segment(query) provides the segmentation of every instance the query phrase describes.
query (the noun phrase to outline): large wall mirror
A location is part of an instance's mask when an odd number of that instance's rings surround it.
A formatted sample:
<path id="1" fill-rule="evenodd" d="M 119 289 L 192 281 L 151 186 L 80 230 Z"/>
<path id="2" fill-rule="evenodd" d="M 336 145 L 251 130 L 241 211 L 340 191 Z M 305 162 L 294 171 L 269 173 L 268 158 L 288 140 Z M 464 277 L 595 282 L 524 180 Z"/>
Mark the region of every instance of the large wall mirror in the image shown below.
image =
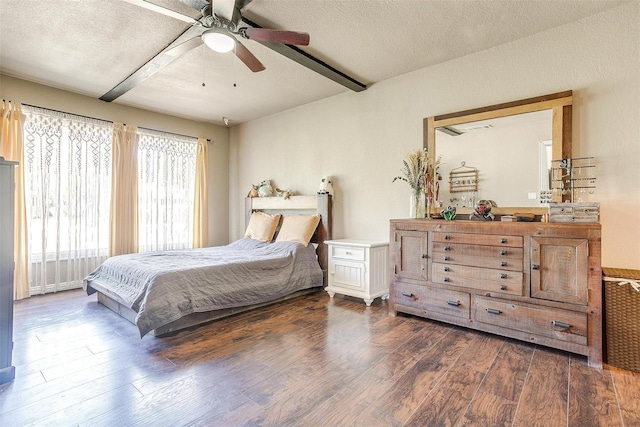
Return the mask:
<path id="1" fill-rule="evenodd" d="M 502 214 L 525 212 L 540 214 L 546 212 L 549 198 L 553 201 L 562 201 L 562 194 L 551 194 L 549 190 L 549 168 L 552 160 L 571 157 L 572 90 L 558 93 L 426 118 L 424 122 L 424 144 L 432 161 L 441 156 L 440 173 L 442 177 L 439 198 L 445 206 L 456 206 L 460 213 L 472 212 L 476 200 L 486 199 L 495 201 L 498 207 L 493 209 L 495 213 Z"/>

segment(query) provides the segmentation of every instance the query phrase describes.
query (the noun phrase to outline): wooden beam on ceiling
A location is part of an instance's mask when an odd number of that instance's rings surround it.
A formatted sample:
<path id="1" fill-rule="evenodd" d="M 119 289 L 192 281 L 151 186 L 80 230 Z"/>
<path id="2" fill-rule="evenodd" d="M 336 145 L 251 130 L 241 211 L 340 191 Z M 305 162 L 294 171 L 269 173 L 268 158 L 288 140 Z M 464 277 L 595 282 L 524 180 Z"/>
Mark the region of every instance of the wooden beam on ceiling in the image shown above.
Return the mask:
<path id="1" fill-rule="evenodd" d="M 207 29 L 200 26 L 191 26 L 179 36 L 161 52 L 155 56 L 113 88 L 99 98 L 101 101 L 111 102 L 130 90 L 178 58 L 179 56 L 167 54 L 166 51 L 185 42 L 193 38 L 198 37 Z"/>
<path id="2" fill-rule="evenodd" d="M 298 63 L 356 92 L 360 92 L 366 90 L 366 85 L 338 70 L 332 66 L 302 50 L 295 46 L 277 43 L 265 42 L 258 42 L 265 46 Z M 243 22 L 255 28 L 263 28 L 263 27 L 245 17 L 241 17 Z"/>

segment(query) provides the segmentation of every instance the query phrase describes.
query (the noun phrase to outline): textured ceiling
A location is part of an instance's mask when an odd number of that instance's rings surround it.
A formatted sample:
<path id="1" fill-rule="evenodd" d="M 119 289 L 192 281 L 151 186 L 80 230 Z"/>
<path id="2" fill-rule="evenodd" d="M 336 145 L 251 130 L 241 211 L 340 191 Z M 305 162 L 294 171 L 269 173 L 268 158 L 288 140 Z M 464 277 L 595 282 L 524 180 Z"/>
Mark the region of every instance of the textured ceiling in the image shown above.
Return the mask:
<path id="1" fill-rule="evenodd" d="M 309 32 L 311 43 L 302 50 L 367 85 L 502 44 L 581 19 L 619 5 L 624 1 L 547 0 L 461 0 L 253 0 L 243 10 L 243 15 L 264 27 Z M 0 73 L 97 98 L 103 95 L 166 47 L 191 25 L 184 22 L 120 0 L 0 0 Z M 218 54 L 202 45 L 185 54 L 113 102 L 192 119 L 220 124 L 223 116 L 235 124 L 255 119 L 344 92 L 348 89 L 251 40 L 242 42 L 266 67 L 265 71 L 253 73 L 231 53 Z M 195 17 L 199 13 L 176 0 L 153 0 L 171 9 Z M 232 10 L 231 0 L 218 0 L 213 3 L 217 12 Z"/>

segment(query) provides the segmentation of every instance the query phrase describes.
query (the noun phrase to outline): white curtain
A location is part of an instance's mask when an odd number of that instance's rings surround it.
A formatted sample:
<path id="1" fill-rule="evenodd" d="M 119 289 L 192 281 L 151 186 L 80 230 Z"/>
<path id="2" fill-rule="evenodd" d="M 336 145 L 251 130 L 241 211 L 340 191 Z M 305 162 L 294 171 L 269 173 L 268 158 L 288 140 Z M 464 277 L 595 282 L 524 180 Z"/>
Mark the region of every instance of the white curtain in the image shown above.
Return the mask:
<path id="1" fill-rule="evenodd" d="M 143 129 L 139 129 L 138 156 L 138 218 L 139 240 L 138 244 L 140 252 L 192 248 L 194 228 L 194 193 L 196 174 L 196 156 L 198 148 L 198 140 L 194 138 Z"/>
<path id="2" fill-rule="evenodd" d="M 27 220 L 29 224 L 29 238 L 30 282 L 31 294 L 43 293 L 81 287 L 83 278 L 106 259 L 109 240 L 109 220 L 111 189 L 111 168 L 113 123 L 34 107 L 26 106 L 22 109 L 26 115 L 24 130 L 25 152 L 25 194 L 27 202 Z"/>

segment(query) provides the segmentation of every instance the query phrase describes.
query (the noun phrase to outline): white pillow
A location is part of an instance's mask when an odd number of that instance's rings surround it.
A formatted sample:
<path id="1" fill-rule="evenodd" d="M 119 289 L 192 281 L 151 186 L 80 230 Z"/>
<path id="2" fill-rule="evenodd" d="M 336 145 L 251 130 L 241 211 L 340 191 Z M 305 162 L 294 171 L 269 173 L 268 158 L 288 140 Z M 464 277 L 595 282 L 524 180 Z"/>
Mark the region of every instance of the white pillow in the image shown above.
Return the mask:
<path id="1" fill-rule="evenodd" d="M 285 216 L 277 236 L 276 242 L 285 241 L 291 241 L 300 243 L 307 246 L 315 231 L 320 221 L 320 215 L 295 215 L 293 216 Z"/>
<path id="2" fill-rule="evenodd" d="M 245 233 L 245 237 L 261 241 L 268 242 L 272 241 L 274 235 L 281 216 L 282 215 L 271 215 L 261 212 L 253 212 Z"/>

